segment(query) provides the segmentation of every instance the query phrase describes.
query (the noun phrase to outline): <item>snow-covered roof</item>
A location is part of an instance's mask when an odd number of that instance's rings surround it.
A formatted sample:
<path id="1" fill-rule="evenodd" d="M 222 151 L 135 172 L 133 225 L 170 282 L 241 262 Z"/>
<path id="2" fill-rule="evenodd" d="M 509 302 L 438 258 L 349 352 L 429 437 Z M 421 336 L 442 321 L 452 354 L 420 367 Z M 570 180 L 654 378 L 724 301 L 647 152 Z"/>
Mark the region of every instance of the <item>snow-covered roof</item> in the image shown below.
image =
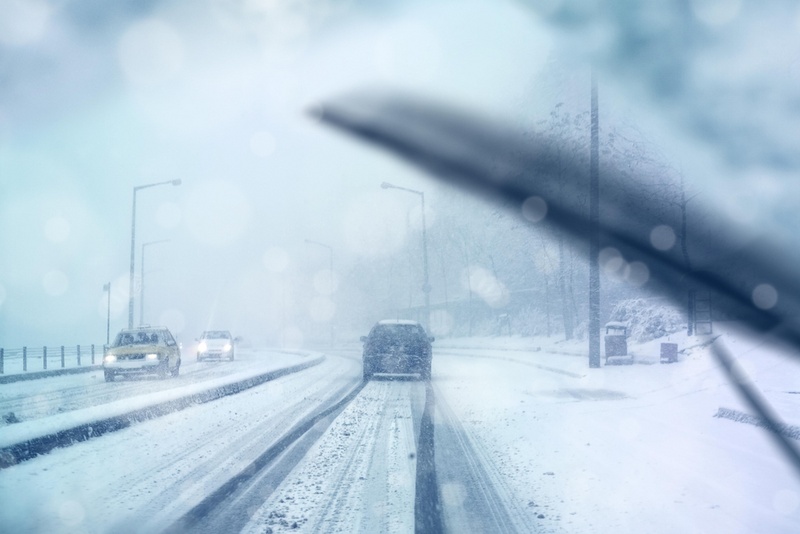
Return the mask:
<path id="1" fill-rule="evenodd" d="M 605 327 L 610 328 L 627 328 L 627 324 L 623 322 L 615 321 L 611 321 L 606 323 Z"/>
<path id="2" fill-rule="evenodd" d="M 414 320 L 394 319 L 386 319 L 378 322 L 378 324 L 384 324 L 405 325 L 417 325 L 420 323 Z"/>
<path id="3" fill-rule="evenodd" d="M 167 326 L 151 325 L 140 325 L 130 328 L 124 328 L 119 331 L 122 332 L 134 332 L 145 331 L 149 332 L 161 330 L 168 330 Z"/>

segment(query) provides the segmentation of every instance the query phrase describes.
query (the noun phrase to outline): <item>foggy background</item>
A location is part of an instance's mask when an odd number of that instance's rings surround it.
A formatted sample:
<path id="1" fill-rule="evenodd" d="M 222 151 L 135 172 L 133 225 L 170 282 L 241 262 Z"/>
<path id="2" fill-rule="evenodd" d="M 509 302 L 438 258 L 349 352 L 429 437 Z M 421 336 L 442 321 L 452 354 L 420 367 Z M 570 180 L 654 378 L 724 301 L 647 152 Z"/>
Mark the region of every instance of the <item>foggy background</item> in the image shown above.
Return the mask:
<path id="1" fill-rule="evenodd" d="M 664 2 L 657 8 L 553 0 L 533 6 L 517 1 L 422 2 L 292 1 L 120 2 L 111 7 L 102 2 L 0 0 L 0 347 L 104 342 L 107 300 L 103 285 L 111 281 L 111 335 L 127 324 L 132 191 L 135 186 L 178 179 L 183 183 L 141 190 L 137 195 L 136 273 L 139 277 L 142 243 L 169 239 L 146 249 L 144 323 L 167 325 L 180 340 L 188 343 L 205 329 L 228 329 L 252 342 L 298 345 L 328 342 L 332 325 L 337 341 L 353 341 L 378 319 L 412 313 L 423 304 L 420 197 L 379 187 L 383 181 L 425 193 L 434 335 L 563 334 L 566 290 L 576 328 L 585 321 L 586 265 L 580 250 L 562 247 L 557 234 L 514 213 L 429 180 L 413 168 L 318 125 L 307 112 L 323 99 L 364 87 L 387 87 L 430 96 L 492 118 L 564 140 L 565 157 L 588 158 L 589 61 L 596 66 L 600 91 L 601 162 L 623 162 L 637 178 L 663 184 L 665 207 L 679 197 L 681 180 L 688 197 L 690 224 L 706 224 L 708 204 L 744 227 L 795 247 L 800 189 L 795 184 L 800 134 L 800 9 L 793 2 Z M 603 302 L 634 290 L 606 276 Z M 321 242 L 332 248 L 334 270 L 329 273 L 329 249 L 305 241 Z M 140 321 L 137 292 L 134 324 Z"/>

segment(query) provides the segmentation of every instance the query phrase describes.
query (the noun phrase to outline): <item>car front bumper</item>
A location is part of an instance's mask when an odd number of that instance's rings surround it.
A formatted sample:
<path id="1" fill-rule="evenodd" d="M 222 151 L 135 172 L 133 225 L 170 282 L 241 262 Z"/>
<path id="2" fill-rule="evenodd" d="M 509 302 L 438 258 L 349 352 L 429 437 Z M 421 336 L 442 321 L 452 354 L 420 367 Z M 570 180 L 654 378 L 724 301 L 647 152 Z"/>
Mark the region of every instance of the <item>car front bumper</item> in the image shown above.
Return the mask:
<path id="1" fill-rule="evenodd" d="M 196 356 L 200 359 L 220 359 L 229 358 L 233 353 L 233 351 L 208 351 L 204 352 L 198 352 Z"/>
<path id="2" fill-rule="evenodd" d="M 103 367 L 104 370 L 118 374 L 144 374 L 157 373 L 165 364 L 166 360 L 151 360 L 129 361 L 121 361 L 120 360 L 113 362 L 104 362 Z"/>

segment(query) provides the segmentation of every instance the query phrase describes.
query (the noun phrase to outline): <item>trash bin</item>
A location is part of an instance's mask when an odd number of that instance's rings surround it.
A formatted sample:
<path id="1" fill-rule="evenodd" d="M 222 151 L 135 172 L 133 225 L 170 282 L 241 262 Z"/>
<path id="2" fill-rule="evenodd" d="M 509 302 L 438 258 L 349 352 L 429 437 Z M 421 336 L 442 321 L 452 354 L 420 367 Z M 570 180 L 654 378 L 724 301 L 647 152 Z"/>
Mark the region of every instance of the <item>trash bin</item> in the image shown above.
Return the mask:
<path id="1" fill-rule="evenodd" d="M 677 353 L 677 349 L 678 345 L 675 343 L 661 343 L 660 363 L 673 363 L 678 361 Z"/>
<path id="2" fill-rule="evenodd" d="M 605 325 L 606 329 L 605 342 L 605 360 L 607 364 L 610 357 L 628 357 L 627 344 L 627 324 L 620 322 L 610 322 Z"/>

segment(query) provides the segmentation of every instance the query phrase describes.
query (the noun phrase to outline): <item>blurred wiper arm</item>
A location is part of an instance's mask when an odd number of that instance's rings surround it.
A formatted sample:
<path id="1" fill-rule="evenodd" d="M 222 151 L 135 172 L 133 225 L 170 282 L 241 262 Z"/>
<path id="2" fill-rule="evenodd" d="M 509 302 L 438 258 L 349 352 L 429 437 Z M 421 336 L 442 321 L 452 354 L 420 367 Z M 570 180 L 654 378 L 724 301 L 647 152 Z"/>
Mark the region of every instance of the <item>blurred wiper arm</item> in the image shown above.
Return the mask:
<path id="1" fill-rule="evenodd" d="M 520 209 L 528 198 L 538 197 L 546 202 L 548 221 L 569 234 L 577 242 L 587 244 L 592 229 L 587 211 L 576 199 L 586 196 L 585 170 L 559 160 L 559 169 L 554 169 L 551 151 L 558 141 L 496 125 L 444 107 L 401 96 L 374 93 L 338 99 L 317 107 L 312 112 L 320 121 L 388 150 L 443 180 L 509 201 Z M 713 296 L 715 309 L 734 317 L 741 316 L 753 328 L 787 342 L 795 349 L 800 348 L 800 302 L 794 258 L 763 240 L 743 240 L 735 227 L 723 225 L 695 233 L 696 248 L 703 250 L 702 271 L 687 266 L 676 246 L 666 251 L 656 248 L 651 241 L 651 231 L 658 226 L 680 228 L 679 214 L 664 213 L 662 196 L 644 184 L 614 180 L 615 191 L 605 186 L 601 206 L 604 210 L 598 229 L 602 247 L 613 247 L 629 262 L 640 261 L 648 268 L 647 289 L 666 295 L 681 306 L 689 290 L 706 290 Z M 779 446 L 795 469 L 800 473 L 800 454 L 794 443 L 777 431 L 783 423 L 722 346 L 713 346 L 713 353 L 744 400 L 767 424 Z M 775 302 L 759 302 L 755 295 L 760 286 L 775 292 Z"/>
<path id="2" fill-rule="evenodd" d="M 498 125 L 464 112 L 401 95 L 372 92 L 333 100 L 317 107 L 311 112 L 320 121 L 387 150 L 443 180 L 515 204 L 521 212 L 524 202 L 533 196 L 543 199 L 547 207 L 546 221 L 568 233 L 576 243 L 587 244 L 592 229 L 587 208 L 575 199 L 587 197 L 586 169 L 568 161 L 558 161 L 553 155 L 559 140 Z M 735 226 L 720 225 L 710 228 L 693 228 L 693 248 L 698 251 L 694 269 L 687 267 L 677 246 L 666 251 L 656 248 L 651 241 L 651 231 L 658 226 L 681 228 L 680 213 L 664 213 L 662 194 L 640 182 L 616 180 L 602 185 L 600 232 L 601 247 L 618 250 L 626 262 L 640 262 L 648 269 L 643 288 L 662 294 L 683 306 L 688 290 L 706 290 L 713 296 L 715 309 L 730 316 L 743 317 L 750 326 L 761 332 L 769 332 L 800 350 L 800 287 L 796 274 L 796 260 L 760 236 L 756 239 L 743 239 Z M 775 293 L 776 301 L 767 305 L 753 297 L 760 286 Z M 603 176 L 613 175 L 614 170 L 604 165 Z"/>

